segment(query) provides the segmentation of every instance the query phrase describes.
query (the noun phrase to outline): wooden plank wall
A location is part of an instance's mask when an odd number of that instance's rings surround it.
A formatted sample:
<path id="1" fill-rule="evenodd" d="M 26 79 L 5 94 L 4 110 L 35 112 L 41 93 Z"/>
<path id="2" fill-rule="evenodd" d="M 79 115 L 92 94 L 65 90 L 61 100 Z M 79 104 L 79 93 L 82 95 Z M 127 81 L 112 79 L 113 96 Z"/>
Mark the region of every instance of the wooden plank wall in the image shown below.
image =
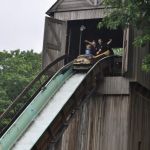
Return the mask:
<path id="1" fill-rule="evenodd" d="M 128 133 L 129 103 L 129 96 L 100 96 L 96 95 L 98 96 L 94 96 L 83 105 L 78 111 L 70 123 L 68 127 L 59 141 L 51 146 L 50 149 L 57 150 L 128 150 L 127 147 L 128 137 Z"/>
<path id="2" fill-rule="evenodd" d="M 106 15 L 106 11 L 102 8 L 101 9 L 97 9 L 83 10 L 73 11 L 59 12 L 55 12 L 54 16 L 56 19 L 65 20 L 75 20 L 88 19 L 103 18 L 105 17 L 103 16 L 105 16 L 110 12 L 109 8 L 107 13 Z"/>
<path id="3" fill-rule="evenodd" d="M 149 53 L 150 55 L 150 48 L 148 44 L 144 47 L 140 48 L 137 48 L 134 50 L 138 52 L 138 55 L 137 60 L 138 58 L 137 65 L 137 70 L 136 74 L 137 80 L 140 84 L 144 86 L 150 90 L 150 73 L 145 73 L 147 72 L 142 71 L 142 62 L 146 55 L 147 56 Z"/>
<path id="4" fill-rule="evenodd" d="M 91 4 L 87 1 L 85 0 L 75 0 L 77 1 L 71 0 L 62 0 L 64 1 L 60 4 L 59 5 L 57 8 L 57 11 L 64 11 L 70 9 L 71 10 L 78 9 L 80 7 L 90 7 Z"/>
<path id="5" fill-rule="evenodd" d="M 113 94 L 117 95 L 120 94 L 118 95 L 125 94 L 123 95 L 128 94 L 130 94 L 129 81 L 128 79 L 120 76 L 115 77 L 116 76 L 112 77 L 105 77 L 103 82 L 102 80 L 100 84 L 99 83 L 100 87 L 99 87 L 96 92 L 100 94 L 104 94 L 107 95 L 105 94 L 109 95 L 107 94 L 111 95 L 109 94 L 113 95 Z"/>
<path id="6" fill-rule="evenodd" d="M 150 98 L 148 98 L 145 96 L 140 94 L 140 90 L 139 92 L 136 88 L 136 91 L 133 87 L 132 89 L 131 100 L 131 108 L 130 129 L 129 134 L 130 132 L 129 139 L 129 150 L 150 150 Z"/>
<path id="7" fill-rule="evenodd" d="M 46 17 L 45 20 L 45 27 L 44 36 L 43 45 L 42 66 L 43 70 L 46 66 L 59 57 L 65 54 L 66 46 L 66 40 L 67 26 L 66 22 L 64 22 L 59 20 L 53 19 L 55 18 Z M 57 67 L 56 65 L 52 72 L 54 72 L 64 65 L 65 64 L 61 62 Z"/>
<path id="8" fill-rule="evenodd" d="M 150 73 L 145 73 L 147 72 L 142 71 L 142 62 L 145 56 L 148 56 L 146 55 L 150 54 L 150 45 L 148 44 L 142 47 L 133 47 L 133 48 L 129 50 L 129 60 L 128 64 L 129 66 L 129 70 L 128 70 L 130 75 L 130 79 L 131 78 L 135 81 L 139 83 L 143 86 L 147 88 L 148 89 L 150 89 Z M 133 38 L 135 37 L 136 38 L 140 33 L 139 31 L 135 30 L 134 30 L 132 34 Z M 129 43 L 132 44 L 132 42 Z"/>

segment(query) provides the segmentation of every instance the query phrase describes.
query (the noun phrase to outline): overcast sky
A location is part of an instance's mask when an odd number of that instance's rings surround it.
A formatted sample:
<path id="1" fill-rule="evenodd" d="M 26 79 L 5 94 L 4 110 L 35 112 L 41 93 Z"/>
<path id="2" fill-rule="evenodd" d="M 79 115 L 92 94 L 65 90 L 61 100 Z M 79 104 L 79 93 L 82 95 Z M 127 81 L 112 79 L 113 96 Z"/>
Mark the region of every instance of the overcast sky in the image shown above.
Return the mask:
<path id="1" fill-rule="evenodd" d="M 14 49 L 28 50 L 32 49 L 36 52 L 40 52 L 42 51 L 43 41 L 44 25 L 45 13 L 57 0 L 0 0 L 0 50 L 16 50 Z"/>

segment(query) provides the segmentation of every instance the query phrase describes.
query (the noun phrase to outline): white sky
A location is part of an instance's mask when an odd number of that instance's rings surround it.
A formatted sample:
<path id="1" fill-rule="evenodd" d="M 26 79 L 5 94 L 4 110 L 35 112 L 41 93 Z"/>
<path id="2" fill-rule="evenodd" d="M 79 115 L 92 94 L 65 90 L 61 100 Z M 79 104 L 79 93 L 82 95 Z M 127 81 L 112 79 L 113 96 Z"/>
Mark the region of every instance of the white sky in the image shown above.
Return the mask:
<path id="1" fill-rule="evenodd" d="M 0 0 L 0 51 L 4 50 L 14 50 L 18 49 L 25 50 L 29 50 L 33 49 L 36 52 L 40 52 L 42 51 L 43 41 L 44 25 L 45 17 L 45 12 L 58 0 Z"/>

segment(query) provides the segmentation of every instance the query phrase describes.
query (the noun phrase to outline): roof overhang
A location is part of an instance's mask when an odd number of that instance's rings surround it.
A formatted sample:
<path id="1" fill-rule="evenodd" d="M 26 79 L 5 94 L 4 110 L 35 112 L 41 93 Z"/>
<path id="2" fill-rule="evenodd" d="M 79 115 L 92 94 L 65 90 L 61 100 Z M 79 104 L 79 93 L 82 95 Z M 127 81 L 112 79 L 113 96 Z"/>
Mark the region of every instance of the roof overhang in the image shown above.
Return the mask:
<path id="1" fill-rule="evenodd" d="M 101 3 L 99 3 L 96 5 L 89 3 L 88 0 L 85 0 L 85 1 L 82 6 L 78 4 L 77 5 L 75 1 L 74 4 L 70 5 L 72 7 L 68 7 L 68 4 L 64 4 L 64 0 L 58 0 L 46 13 L 47 15 L 52 16 L 55 14 L 53 13 L 62 12 L 66 12 L 77 11 L 90 10 L 103 9 L 106 7 Z"/>

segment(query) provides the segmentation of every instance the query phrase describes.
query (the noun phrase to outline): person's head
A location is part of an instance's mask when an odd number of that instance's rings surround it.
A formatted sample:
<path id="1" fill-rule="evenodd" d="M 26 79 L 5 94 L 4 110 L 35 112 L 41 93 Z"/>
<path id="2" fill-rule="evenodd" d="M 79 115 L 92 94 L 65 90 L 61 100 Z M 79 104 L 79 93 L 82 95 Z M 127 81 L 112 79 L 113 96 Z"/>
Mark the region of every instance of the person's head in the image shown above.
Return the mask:
<path id="1" fill-rule="evenodd" d="M 89 44 L 87 44 L 86 47 L 86 49 L 91 49 L 93 47 Z"/>
<path id="2" fill-rule="evenodd" d="M 96 47 L 96 41 L 94 39 L 92 42 L 93 47 Z"/>
<path id="3" fill-rule="evenodd" d="M 102 42 L 102 39 L 98 39 L 98 43 L 101 44 L 102 44 L 103 40 Z"/>

